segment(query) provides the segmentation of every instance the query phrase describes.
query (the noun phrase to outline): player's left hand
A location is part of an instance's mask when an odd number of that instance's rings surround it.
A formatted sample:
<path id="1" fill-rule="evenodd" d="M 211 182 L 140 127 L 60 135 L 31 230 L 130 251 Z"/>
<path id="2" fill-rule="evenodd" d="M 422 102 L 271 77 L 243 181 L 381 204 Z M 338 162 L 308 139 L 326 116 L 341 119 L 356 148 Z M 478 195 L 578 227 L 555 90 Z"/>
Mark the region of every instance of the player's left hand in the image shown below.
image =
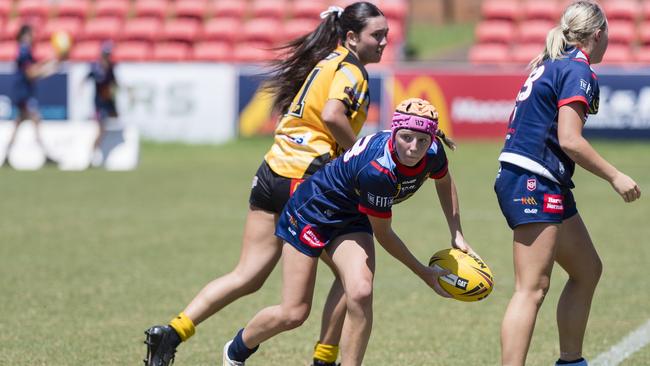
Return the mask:
<path id="1" fill-rule="evenodd" d="M 464 237 L 461 233 L 457 233 L 457 235 L 452 240 L 451 246 L 454 248 L 458 249 L 466 253 L 471 253 L 476 254 Z"/>

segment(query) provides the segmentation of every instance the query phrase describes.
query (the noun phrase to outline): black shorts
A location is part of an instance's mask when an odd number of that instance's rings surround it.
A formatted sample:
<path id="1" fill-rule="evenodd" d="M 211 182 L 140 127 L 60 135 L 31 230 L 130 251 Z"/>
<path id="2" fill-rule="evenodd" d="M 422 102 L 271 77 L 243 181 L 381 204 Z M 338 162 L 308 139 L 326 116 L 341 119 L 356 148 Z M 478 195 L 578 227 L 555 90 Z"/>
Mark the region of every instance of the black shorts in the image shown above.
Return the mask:
<path id="1" fill-rule="evenodd" d="M 263 161 L 257 171 L 252 183 L 251 193 L 249 200 L 250 205 L 269 211 L 280 214 L 291 195 L 295 191 L 297 187 L 304 179 L 297 179 L 284 177 L 277 174 L 271 170 L 266 161 Z"/>

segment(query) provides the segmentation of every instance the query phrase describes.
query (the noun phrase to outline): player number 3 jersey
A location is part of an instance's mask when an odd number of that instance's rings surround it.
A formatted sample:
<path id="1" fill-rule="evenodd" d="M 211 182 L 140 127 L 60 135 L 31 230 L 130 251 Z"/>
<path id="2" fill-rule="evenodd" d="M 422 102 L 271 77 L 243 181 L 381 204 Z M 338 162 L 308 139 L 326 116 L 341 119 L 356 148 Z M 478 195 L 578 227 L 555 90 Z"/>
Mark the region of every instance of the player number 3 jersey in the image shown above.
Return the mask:
<path id="1" fill-rule="evenodd" d="M 358 59 L 343 46 L 339 46 L 328 56 L 317 64 L 307 77 L 286 113 L 282 117 L 276 130 L 274 143 L 264 159 L 275 173 L 288 178 L 302 178 L 313 174 L 325 164 L 337 156 L 340 150 L 335 140 L 321 118 L 322 109 L 328 100 L 335 99 L 342 101 L 347 109 L 347 115 L 355 135 L 359 133 L 366 118 L 369 100 L 368 73 Z"/>

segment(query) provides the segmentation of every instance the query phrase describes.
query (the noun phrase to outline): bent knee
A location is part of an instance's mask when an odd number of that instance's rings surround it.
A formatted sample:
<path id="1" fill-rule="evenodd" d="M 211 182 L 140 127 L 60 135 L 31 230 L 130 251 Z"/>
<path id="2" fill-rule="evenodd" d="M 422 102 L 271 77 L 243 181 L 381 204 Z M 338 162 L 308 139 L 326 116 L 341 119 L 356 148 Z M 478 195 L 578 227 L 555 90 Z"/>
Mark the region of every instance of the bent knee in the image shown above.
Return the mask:
<path id="1" fill-rule="evenodd" d="M 550 279 L 545 278 L 540 281 L 535 285 L 517 288 L 516 293 L 534 303 L 538 306 L 541 306 L 550 287 Z"/>
<path id="2" fill-rule="evenodd" d="M 373 286 L 371 281 L 360 281 L 349 288 L 346 292 L 347 301 L 349 305 L 355 306 L 359 306 L 364 307 L 371 306 L 372 302 L 373 292 Z"/>
<path id="3" fill-rule="evenodd" d="M 282 309 L 282 320 L 283 328 L 287 329 L 291 329 L 296 328 L 302 325 L 307 319 L 310 313 L 311 307 L 309 304 L 300 304 L 300 305 Z"/>

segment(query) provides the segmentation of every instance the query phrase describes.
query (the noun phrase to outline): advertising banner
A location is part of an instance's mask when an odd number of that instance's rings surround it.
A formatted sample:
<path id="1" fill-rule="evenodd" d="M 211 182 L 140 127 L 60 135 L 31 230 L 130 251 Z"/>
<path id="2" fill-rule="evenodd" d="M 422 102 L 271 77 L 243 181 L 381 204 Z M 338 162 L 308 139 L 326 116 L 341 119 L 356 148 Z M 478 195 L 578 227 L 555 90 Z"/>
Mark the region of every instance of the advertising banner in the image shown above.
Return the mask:
<path id="1" fill-rule="evenodd" d="M 39 104 L 39 110 L 44 120 L 64 120 L 68 118 L 68 98 L 67 89 L 68 80 L 66 72 L 64 68 L 61 72 L 36 82 L 36 98 Z M 0 120 L 13 120 L 16 115 L 16 111 L 12 104 L 13 90 L 15 77 L 14 74 L 14 65 L 6 63 L 0 67 Z"/>
<path id="2" fill-rule="evenodd" d="M 393 105 L 408 97 L 419 97 L 428 100 L 435 105 L 439 112 L 440 126 L 445 132 L 451 136 L 459 138 L 501 138 L 505 135 L 508 118 L 513 109 L 515 96 L 527 76 L 523 73 L 501 73 L 497 72 L 481 73 L 464 70 L 446 72 L 442 71 L 420 70 L 402 70 L 395 73 L 393 85 Z"/>
<path id="3" fill-rule="evenodd" d="M 136 125 L 143 139 L 164 142 L 207 143 L 222 143 L 235 137 L 234 113 L 236 82 L 236 69 L 233 65 L 219 64 L 152 63 L 142 64 L 131 64 L 125 63 L 116 65 L 116 76 L 119 85 L 117 99 L 119 118 L 124 125 Z M 70 106 L 72 119 L 82 120 L 92 118 L 93 112 L 93 87 L 91 81 L 84 81 L 89 70 L 88 65 L 79 64 L 70 70 L 70 94 L 75 100 Z"/>

